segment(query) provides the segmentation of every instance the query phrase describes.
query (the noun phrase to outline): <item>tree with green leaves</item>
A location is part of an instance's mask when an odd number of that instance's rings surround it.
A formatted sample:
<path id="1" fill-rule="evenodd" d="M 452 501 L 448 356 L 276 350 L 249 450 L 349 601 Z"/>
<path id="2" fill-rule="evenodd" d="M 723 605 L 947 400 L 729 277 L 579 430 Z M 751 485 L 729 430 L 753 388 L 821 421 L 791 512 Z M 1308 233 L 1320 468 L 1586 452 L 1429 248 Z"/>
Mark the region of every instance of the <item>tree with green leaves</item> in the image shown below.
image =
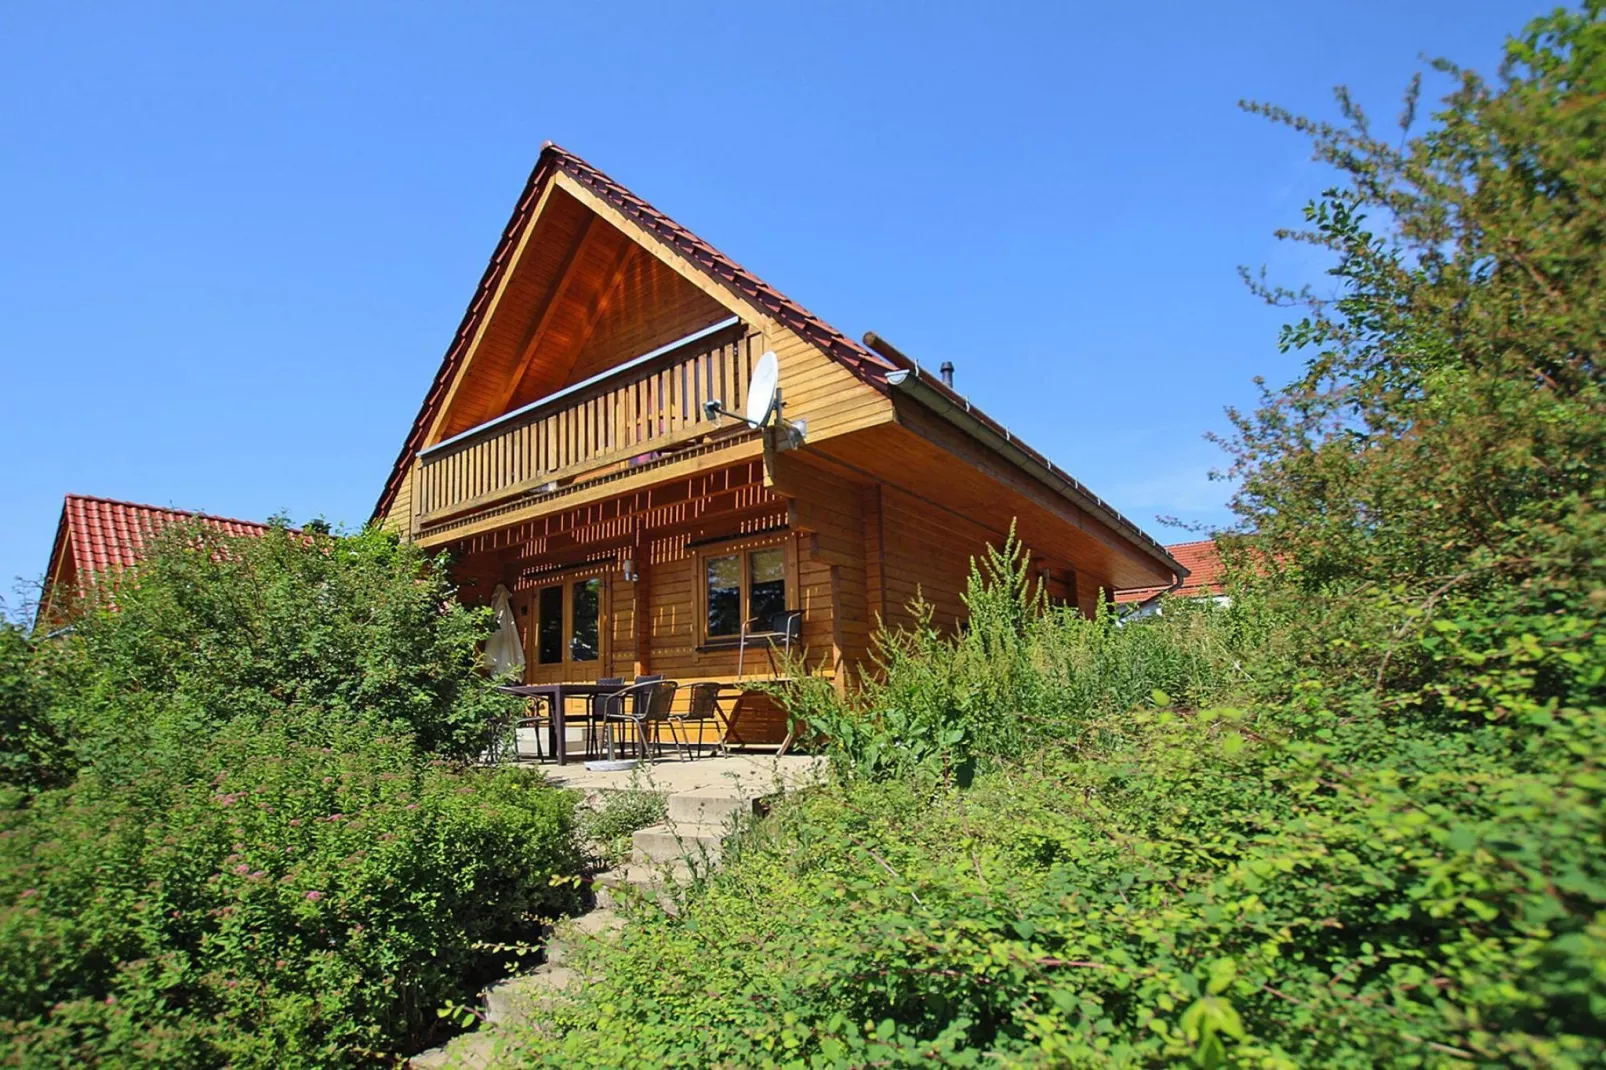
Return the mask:
<path id="1" fill-rule="evenodd" d="M 1282 349 L 1309 354 L 1303 374 L 1279 389 L 1265 389 L 1257 411 L 1232 414 L 1238 431 L 1230 442 L 1239 538 L 1228 540 L 1247 578 L 1275 573 L 1276 585 L 1302 600 L 1321 593 L 1381 609 L 1374 622 L 1414 636 L 1431 617 L 1461 600 L 1503 591 L 1533 609 L 1596 596 L 1602 581 L 1601 473 L 1606 462 L 1606 400 L 1602 380 L 1606 338 L 1606 32 L 1598 0 L 1536 20 L 1507 45 L 1504 63 L 1492 82 L 1442 59 L 1432 66 L 1454 83 L 1425 129 L 1417 129 L 1422 77 L 1409 84 L 1397 132 L 1384 131 L 1344 90 L 1337 92 L 1343 125 L 1303 118 L 1271 104 L 1246 104 L 1247 109 L 1310 136 L 1316 159 L 1336 169 L 1340 181 L 1305 208 L 1305 226 L 1279 235 L 1330 254 L 1332 291 L 1293 290 L 1249 279 L 1265 300 L 1304 311 L 1282 334 Z M 1352 664 L 1380 685 L 1414 681 L 1423 666 L 1381 650 Z"/>

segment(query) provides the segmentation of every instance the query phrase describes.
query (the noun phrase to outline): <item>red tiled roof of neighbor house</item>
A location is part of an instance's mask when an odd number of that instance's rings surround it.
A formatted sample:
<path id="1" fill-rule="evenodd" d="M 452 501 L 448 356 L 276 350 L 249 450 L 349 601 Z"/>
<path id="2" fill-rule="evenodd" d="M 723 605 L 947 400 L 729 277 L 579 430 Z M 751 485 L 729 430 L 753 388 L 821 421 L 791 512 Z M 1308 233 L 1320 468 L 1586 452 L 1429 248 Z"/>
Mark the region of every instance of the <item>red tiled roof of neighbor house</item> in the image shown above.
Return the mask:
<path id="1" fill-rule="evenodd" d="M 1177 562 L 1189 570 L 1189 576 L 1171 593 L 1184 597 L 1194 597 L 1218 595 L 1224 590 L 1223 567 L 1214 539 L 1168 545 L 1166 549 Z M 1117 591 L 1114 598 L 1117 603 L 1140 603 L 1167 591 L 1166 586 L 1154 586 Z"/>
<path id="2" fill-rule="evenodd" d="M 47 567 L 36 623 L 62 622 L 70 609 L 72 592 L 96 585 L 100 578 L 138 563 L 146 546 L 161 529 L 176 523 L 197 520 L 228 536 L 259 536 L 270 530 L 269 525 L 206 514 L 75 494 L 67 494 Z M 66 596 L 58 599 L 58 590 Z"/>
<path id="3" fill-rule="evenodd" d="M 64 539 L 70 542 L 73 566 L 82 577 L 137 564 L 147 541 L 163 528 L 175 523 L 198 520 L 224 534 L 234 536 L 256 536 L 270 529 L 264 524 L 194 512 L 73 494 L 67 494 L 57 538 L 58 553 Z"/>

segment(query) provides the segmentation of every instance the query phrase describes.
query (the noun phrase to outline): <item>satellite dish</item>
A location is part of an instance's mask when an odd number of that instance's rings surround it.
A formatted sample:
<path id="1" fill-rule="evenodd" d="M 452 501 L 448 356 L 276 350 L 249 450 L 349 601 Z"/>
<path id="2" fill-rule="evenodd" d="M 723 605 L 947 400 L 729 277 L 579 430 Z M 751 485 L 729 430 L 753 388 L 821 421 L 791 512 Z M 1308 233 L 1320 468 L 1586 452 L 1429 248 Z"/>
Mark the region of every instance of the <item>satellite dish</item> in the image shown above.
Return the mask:
<path id="1" fill-rule="evenodd" d="M 746 403 L 745 419 L 752 425 L 758 427 L 766 426 L 776 409 L 779 399 L 778 360 L 774 351 L 766 351 L 759 359 L 752 373 Z"/>

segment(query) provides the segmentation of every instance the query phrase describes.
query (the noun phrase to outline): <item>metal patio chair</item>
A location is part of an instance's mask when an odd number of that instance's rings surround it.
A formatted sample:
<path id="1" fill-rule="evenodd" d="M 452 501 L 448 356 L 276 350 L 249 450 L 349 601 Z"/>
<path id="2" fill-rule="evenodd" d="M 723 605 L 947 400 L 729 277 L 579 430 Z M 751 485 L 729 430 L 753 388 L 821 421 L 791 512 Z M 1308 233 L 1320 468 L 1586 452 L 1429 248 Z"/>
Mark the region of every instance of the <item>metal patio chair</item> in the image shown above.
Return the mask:
<path id="1" fill-rule="evenodd" d="M 767 617 L 754 617 L 744 622 L 739 634 L 738 651 L 737 680 L 741 680 L 744 674 L 745 652 L 748 646 L 754 643 L 763 642 L 768 658 L 772 675 L 780 675 L 780 668 L 775 661 L 776 647 L 780 646 L 789 661 L 794 642 L 801 642 L 803 615 L 801 610 L 788 609 Z"/>
<path id="2" fill-rule="evenodd" d="M 586 715 L 585 752 L 588 756 L 601 753 L 601 743 L 603 716 L 606 712 L 611 694 L 599 694 L 590 698 L 586 706 Z M 621 677 L 603 677 L 596 680 L 597 687 L 616 688 L 623 687 L 626 681 Z"/>
<path id="3" fill-rule="evenodd" d="M 669 714 L 672 735 L 684 730 L 688 744 L 688 752 L 693 759 L 696 755 L 696 748 L 702 746 L 705 724 L 713 724 L 715 737 L 711 747 L 720 754 L 725 754 L 725 735 L 727 719 L 720 702 L 720 694 L 725 685 L 715 682 L 699 682 L 688 685 L 689 697 L 686 712 Z M 697 728 L 698 744 L 690 746 L 690 728 L 693 724 Z"/>
<path id="4" fill-rule="evenodd" d="M 661 740 L 656 740 L 656 732 L 649 730 L 660 724 L 668 724 L 672 735 L 680 745 L 685 746 L 675 735 L 677 728 L 669 718 L 674 698 L 679 686 L 677 682 L 660 678 L 632 684 L 606 697 L 607 703 L 602 720 L 608 757 L 615 758 L 615 726 L 630 726 L 634 729 L 640 757 L 645 758 L 654 747 L 661 751 Z"/>

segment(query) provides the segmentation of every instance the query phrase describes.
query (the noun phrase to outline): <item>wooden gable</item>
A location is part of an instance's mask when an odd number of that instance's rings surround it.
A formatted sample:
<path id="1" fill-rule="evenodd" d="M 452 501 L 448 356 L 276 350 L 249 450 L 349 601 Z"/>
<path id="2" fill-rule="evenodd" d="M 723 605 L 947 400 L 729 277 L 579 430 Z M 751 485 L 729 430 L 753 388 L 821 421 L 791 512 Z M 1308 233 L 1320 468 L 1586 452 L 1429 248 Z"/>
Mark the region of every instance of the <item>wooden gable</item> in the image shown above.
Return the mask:
<path id="1" fill-rule="evenodd" d="M 865 370 L 888 371 L 887 363 L 828 327 L 572 155 L 548 145 L 509 224 L 374 513 L 392 530 L 407 531 L 413 496 L 411 476 L 420 452 L 667 344 L 734 317 L 763 345 L 778 352 L 788 416 L 809 420 L 812 435 L 828 435 L 893 417 L 885 389 Z M 722 399 L 739 408 L 741 397 Z"/>
<path id="2" fill-rule="evenodd" d="M 666 343 L 727 318 L 732 312 L 565 191 L 553 186 L 528 231 L 487 318 L 428 434 L 428 444 L 446 439 Z"/>
<path id="3" fill-rule="evenodd" d="M 1024 535 L 1060 562 L 1053 581 L 1070 587 L 1097 576 L 1097 586 L 1068 593 L 1080 603 L 1103 588 L 1169 581 L 1176 563 L 1147 535 L 896 350 L 870 337 L 860 347 L 579 158 L 549 144 L 544 150 L 389 478 L 374 515 L 387 527 L 441 547 L 601 497 L 628 495 L 653 484 L 758 455 L 757 438 L 721 438 L 713 421 L 698 418 L 711 392 L 698 371 L 696 347 L 729 346 L 706 331 L 734 332 L 742 364 L 766 348 L 778 354 L 786 419 L 807 422 L 806 452 L 829 469 L 831 491 L 798 496 L 801 501 L 889 492 L 872 512 L 893 517 L 902 495 L 931 505 L 936 529 L 963 524 L 1001 537 L 1015 516 Z M 865 564 L 849 553 L 833 567 L 862 572 Z M 742 404 L 738 388 L 717 394 L 728 407 Z M 890 596 L 899 577 L 889 572 L 883 590 Z M 724 381 L 746 383 L 739 369 Z M 956 550 L 954 570 L 968 563 Z"/>

